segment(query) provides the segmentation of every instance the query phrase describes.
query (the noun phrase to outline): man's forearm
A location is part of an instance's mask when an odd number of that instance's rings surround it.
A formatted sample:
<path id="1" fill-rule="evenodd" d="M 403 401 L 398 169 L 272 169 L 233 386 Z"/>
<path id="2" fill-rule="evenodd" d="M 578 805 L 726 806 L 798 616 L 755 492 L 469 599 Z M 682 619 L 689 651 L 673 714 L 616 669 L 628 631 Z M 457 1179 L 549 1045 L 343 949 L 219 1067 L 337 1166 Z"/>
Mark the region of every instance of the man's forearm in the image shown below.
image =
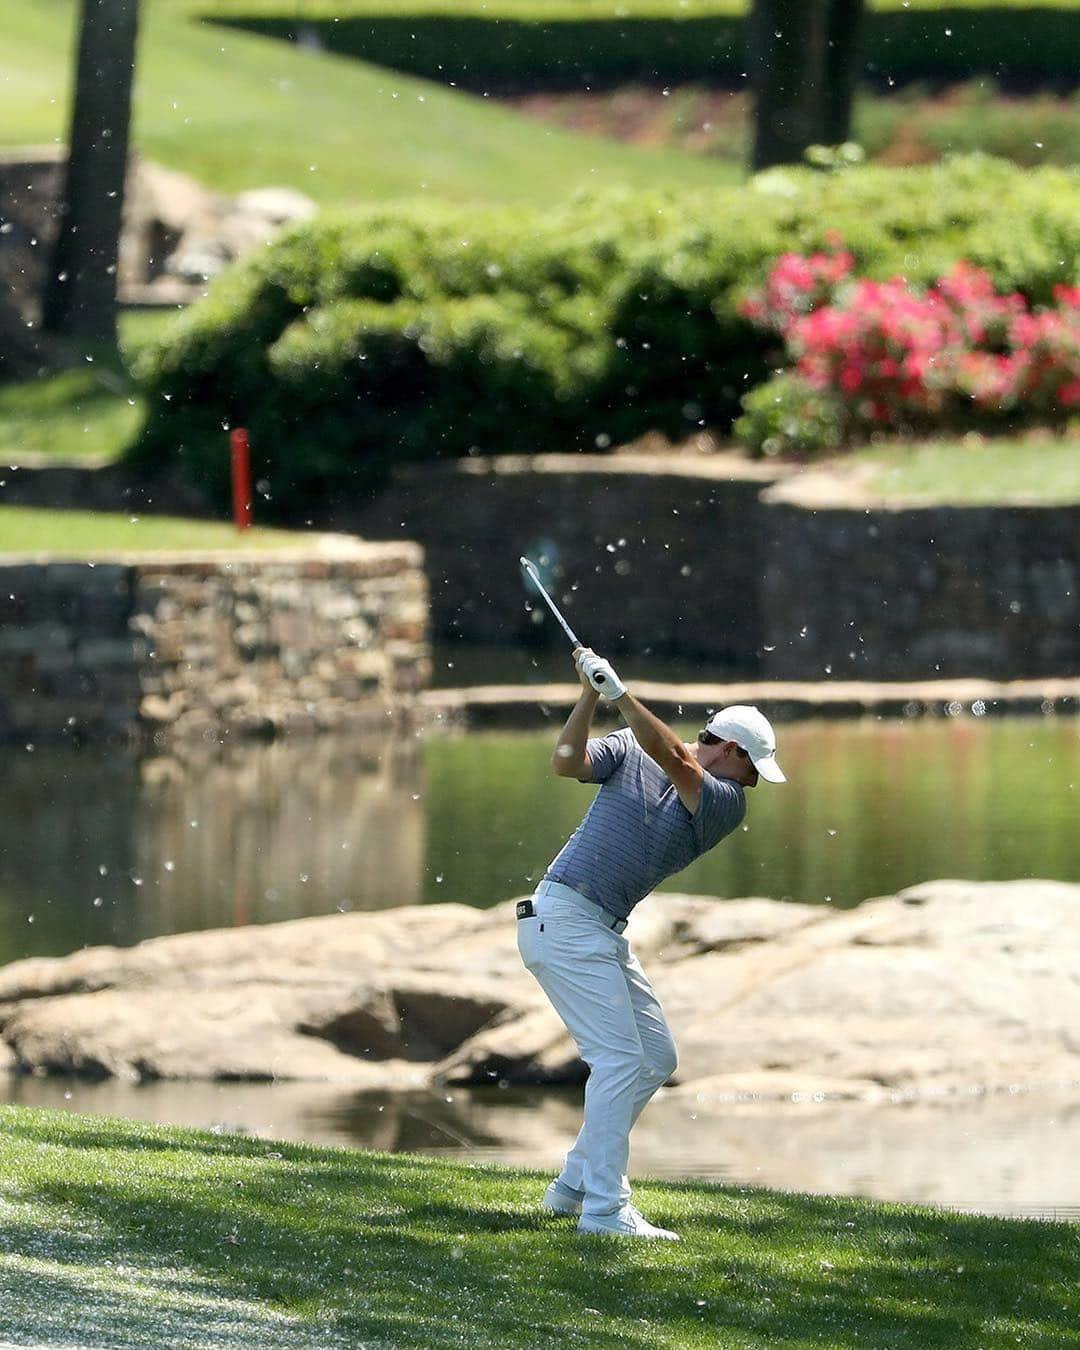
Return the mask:
<path id="1" fill-rule="evenodd" d="M 586 747 L 592 720 L 600 696 L 593 691 L 583 688 L 577 702 L 562 730 L 553 753 L 553 763 L 557 771 L 564 769 L 575 774 L 584 766 Z"/>
<path id="2" fill-rule="evenodd" d="M 664 759 L 673 756 L 684 760 L 687 754 L 685 744 L 671 729 L 628 692 L 614 702 L 630 728 L 641 749 L 655 761 L 663 765 Z"/>

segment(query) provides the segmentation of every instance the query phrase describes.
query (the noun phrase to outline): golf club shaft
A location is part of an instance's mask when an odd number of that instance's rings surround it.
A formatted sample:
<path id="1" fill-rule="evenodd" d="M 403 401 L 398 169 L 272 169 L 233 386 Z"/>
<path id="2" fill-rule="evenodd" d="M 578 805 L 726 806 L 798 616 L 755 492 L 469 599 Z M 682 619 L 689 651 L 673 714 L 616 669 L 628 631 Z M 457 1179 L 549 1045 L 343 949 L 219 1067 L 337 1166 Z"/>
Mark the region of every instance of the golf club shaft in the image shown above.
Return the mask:
<path id="1" fill-rule="evenodd" d="M 561 626 L 571 642 L 572 646 L 576 648 L 583 646 L 570 627 L 540 580 L 537 569 L 533 563 L 525 557 L 521 557 L 520 562 L 527 572 L 554 616 Z"/>
<path id="2" fill-rule="evenodd" d="M 583 646 L 570 627 L 540 580 L 537 568 L 530 560 L 522 556 L 519 560 L 571 642 L 574 649 Z M 594 676 L 596 683 L 606 684 L 606 676 L 601 672 Z"/>

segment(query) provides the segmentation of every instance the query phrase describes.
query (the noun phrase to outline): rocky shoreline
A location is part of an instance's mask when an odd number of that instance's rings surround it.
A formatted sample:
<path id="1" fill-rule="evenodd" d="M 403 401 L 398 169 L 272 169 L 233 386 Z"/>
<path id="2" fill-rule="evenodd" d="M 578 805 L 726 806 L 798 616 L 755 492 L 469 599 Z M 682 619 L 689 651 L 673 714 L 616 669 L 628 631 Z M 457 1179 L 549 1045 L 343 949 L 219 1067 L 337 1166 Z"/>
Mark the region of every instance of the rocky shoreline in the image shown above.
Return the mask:
<path id="1" fill-rule="evenodd" d="M 626 933 L 653 980 L 679 1044 L 680 1064 L 668 1091 L 707 1104 L 753 1100 L 902 1100 L 1080 1083 L 1080 886 L 1046 881 L 991 883 L 936 880 L 846 911 L 753 898 L 733 901 L 665 894 L 652 897 L 637 910 Z M 575 1048 L 517 956 L 513 899 L 485 911 L 458 904 L 407 907 L 157 938 L 128 949 L 93 947 L 63 958 L 24 959 L 0 970 L 0 1071 L 140 1080 L 162 1079 L 319 1081 L 373 1089 L 415 1089 L 440 1084 L 577 1083 L 586 1075 Z"/>

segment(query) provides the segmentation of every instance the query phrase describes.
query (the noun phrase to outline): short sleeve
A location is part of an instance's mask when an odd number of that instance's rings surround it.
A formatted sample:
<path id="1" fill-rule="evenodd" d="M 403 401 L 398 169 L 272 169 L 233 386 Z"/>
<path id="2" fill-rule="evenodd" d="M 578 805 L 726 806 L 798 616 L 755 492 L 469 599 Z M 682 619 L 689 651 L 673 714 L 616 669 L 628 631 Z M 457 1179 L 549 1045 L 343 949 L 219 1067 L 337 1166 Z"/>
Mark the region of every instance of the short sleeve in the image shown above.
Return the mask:
<path id="1" fill-rule="evenodd" d="M 602 738 L 589 739 L 585 747 L 591 764 L 591 773 L 590 782 L 601 783 L 607 780 L 625 759 L 627 752 L 627 731 L 621 730 L 609 734 Z"/>
<path id="2" fill-rule="evenodd" d="M 746 809 L 745 795 L 741 786 L 730 779 L 719 779 L 706 772 L 703 779 L 701 797 L 698 808 L 692 819 L 695 836 L 699 846 L 703 851 L 711 848 L 738 827 L 743 819 Z"/>

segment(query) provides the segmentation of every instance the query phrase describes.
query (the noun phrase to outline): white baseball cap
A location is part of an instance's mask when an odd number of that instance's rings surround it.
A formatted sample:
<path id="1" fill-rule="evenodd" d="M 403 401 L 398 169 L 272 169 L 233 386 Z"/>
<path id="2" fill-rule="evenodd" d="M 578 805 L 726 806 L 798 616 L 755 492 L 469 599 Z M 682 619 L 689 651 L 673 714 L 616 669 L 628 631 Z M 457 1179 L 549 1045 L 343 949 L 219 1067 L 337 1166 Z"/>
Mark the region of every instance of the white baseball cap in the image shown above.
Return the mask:
<path id="1" fill-rule="evenodd" d="M 746 752 L 762 778 L 772 783 L 782 783 L 788 780 L 776 761 L 776 738 L 771 724 L 756 707 L 736 705 L 720 709 L 709 721 L 705 730 L 722 740 L 733 741 Z"/>

